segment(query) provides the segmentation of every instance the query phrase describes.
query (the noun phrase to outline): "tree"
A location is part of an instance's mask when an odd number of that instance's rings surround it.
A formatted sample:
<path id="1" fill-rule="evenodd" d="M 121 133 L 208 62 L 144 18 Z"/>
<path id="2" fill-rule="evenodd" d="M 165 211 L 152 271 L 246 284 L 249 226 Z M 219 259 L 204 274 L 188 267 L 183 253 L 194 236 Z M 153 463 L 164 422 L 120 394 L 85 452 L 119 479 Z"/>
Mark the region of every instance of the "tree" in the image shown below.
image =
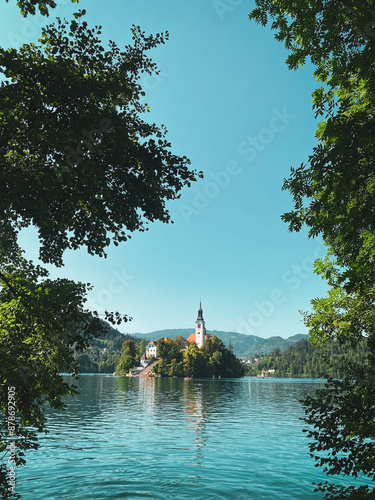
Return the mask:
<path id="1" fill-rule="evenodd" d="M 146 351 L 147 343 L 143 338 L 140 342 L 138 349 L 139 355 L 140 358 Z"/>
<path id="2" fill-rule="evenodd" d="M 204 375 L 204 354 L 202 350 L 200 350 L 195 342 L 190 342 L 187 349 L 183 353 L 183 362 L 184 374 L 189 377 L 193 376 L 198 377 Z"/>
<path id="3" fill-rule="evenodd" d="M 181 352 L 185 347 L 185 340 L 182 335 L 177 335 L 179 336 L 176 336 L 173 342 L 175 346 L 175 351 L 177 352 Z"/>
<path id="4" fill-rule="evenodd" d="M 168 375 L 174 377 L 182 377 L 184 373 L 183 372 L 183 361 L 175 358 L 173 358 L 169 366 L 169 370 Z"/>
<path id="5" fill-rule="evenodd" d="M 242 377 L 245 372 L 242 364 L 229 349 L 226 349 L 221 339 L 214 335 L 207 334 L 206 345 L 199 349 L 196 342 L 187 343 L 180 335 L 173 340 L 161 338 L 158 341 L 157 348 L 160 361 L 155 369 L 160 375 L 165 376 L 212 377 L 212 376 L 229 377 Z"/>
<path id="6" fill-rule="evenodd" d="M 215 335 L 208 335 L 208 337 L 205 346 L 205 350 L 209 356 L 215 353 L 216 351 L 223 352 L 225 348 L 223 343 L 222 340 Z"/>
<path id="7" fill-rule="evenodd" d="M 135 365 L 137 361 L 137 355 L 136 348 L 135 344 L 133 340 L 126 340 L 123 344 L 121 355 L 119 362 L 116 368 L 116 374 L 120 375 L 124 375 L 128 373 Z"/>
<path id="8" fill-rule="evenodd" d="M 371 374 L 374 363 L 374 294 L 375 220 L 374 216 L 375 184 L 374 174 L 375 142 L 374 96 L 375 32 L 375 5 L 373 1 L 359 3 L 353 0 L 338 3 L 334 0 L 290 1 L 256 0 L 257 6 L 249 16 L 264 25 L 271 19 L 276 39 L 283 42 L 290 53 L 286 62 L 292 70 L 304 64 L 308 56 L 315 67 L 314 75 L 321 86 L 313 92 L 313 108 L 322 121 L 318 126 L 316 136 L 319 141 L 307 163 L 292 169 L 290 178 L 285 180 L 283 188 L 290 191 L 294 199 L 294 209 L 282 217 L 292 231 L 299 231 L 304 224 L 308 227 L 310 238 L 321 234 L 328 249 L 327 257 L 316 263 L 315 271 L 328 281 L 331 288 L 327 297 L 312 300 L 313 312 L 304 314 L 305 322 L 316 342 L 332 337 L 341 343 L 350 342 L 353 347 L 364 339 L 370 351 L 365 367 Z M 375 439 L 371 427 L 359 424 L 369 416 L 363 403 L 375 405 L 371 377 L 358 378 L 363 367 L 359 363 L 352 366 L 351 375 L 344 382 L 329 380 L 325 392 L 306 400 L 307 423 L 312 423 L 319 431 L 309 435 L 317 441 L 309 446 L 316 456 L 323 453 L 317 463 L 324 464 L 329 474 L 342 473 L 355 476 L 358 470 L 374 479 L 375 463 L 366 460 L 366 453 L 354 453 L 355 467 L 348 466 L 344 456 L 350 448 L 341 447 L 338 439 L 327 440 L 326 436 L 336 434 L 349 442 L 349 434 L 345 434 L 345 422 L 335 416 L 335 405 L 339 402 L 345 409 L 356 403 L 354 414 L 355 422 L 350 431 L 350 439 L 367 442 Z M 375 489 L 337 488 L 320 484 L 327 498 L 373 498 Z"/>
<path id="9" fill-rule="evenodd" d="M 89 29 L 81 11 L 71 23 L 58 20 L 58 26 L 50 25 L 43 29 L 41 45 L 25 44 L 19 49 L 0 49 L 0 71 L 7 79 L 0 85 L 0 99 L 3 104 L 0 113 L 0 164 L 2 175 L 0 203 L 0 218 L 4 221 L 2 231 L 15 240 L 18 229 L 32 225 L 38 229 L 40 244 L 40 257 L 42 261 L 62 265 L 62 254 L 68 248 L 76 249 L 85 245 L 90 254 L 105 255 L 105 249 L 112 241 L 116 245 L 130 237 L 130 233 L 136 230 L 144 231 L 148 221 L 169 222 L 170 216 L 165 206 L 166 201 L 178 198 L 181 188 L 197 179 L 197 172 L 188 170 L 189 159 L 172 154 L 166 136 L 166 130 L 141 119 L 141 115 L 150 109 L 141 100 L 145 94 L 139 83 L 140 74 L 157 72 L 157 68 L 145 53 L 168 39 L 168 34 L 146 35 L 138 27 L 132 26 L 133 45 L 128 45 L 123 52 L 111 41 L 108 51 L 102 47 L 99 39 L 100 27 Z"/>
<path id="10" fill-rule="evenodd" d="M 341 474 L 349 475 L 355 478 L 364 477 L 374 481 L 375 443 L 375 407 L 374 403 L 375 375 L 374 363 L 366 363 L 362 365 L 354 364 L 349 367 L 349 375 L 342 380 L 330 379 L 324 388 L 317 391 L 315 396 L 308 396 L 304 402 L 307 412 L 306 422 L 312 426 L 305 431 L 313 442 L 310 446 L 311 455 L 329 476 Z M 366 485 L 345 487 L 327 482 L 318 485 L 318 489 L 326 493 L 325 498 L 353 499 L 374 498 L 373 489 Z"/>
<path id="11" fill-rule="evenodd" d="M 349 344 L 344 344 L 340 343 L 335 340 L 326 340 L 322 346 L 317 345 L 308 339 L 303 339 L 287 347 L 282 353 L 278 347 L 270 355 L 261 357 L 257 364 L 253 362 L 249 368 L 247 375 L 259 376 L 262 371 L 275 370 L 268 375 L 281 378 L 293 376 L 299 378 L 337 378 L 341 379 L 349 376 L 350 372 L 349 368 L 355 365 L 362 365 L 365 363 L 369 353 L 367 344 L 364 340 L 354 348 Z"/>

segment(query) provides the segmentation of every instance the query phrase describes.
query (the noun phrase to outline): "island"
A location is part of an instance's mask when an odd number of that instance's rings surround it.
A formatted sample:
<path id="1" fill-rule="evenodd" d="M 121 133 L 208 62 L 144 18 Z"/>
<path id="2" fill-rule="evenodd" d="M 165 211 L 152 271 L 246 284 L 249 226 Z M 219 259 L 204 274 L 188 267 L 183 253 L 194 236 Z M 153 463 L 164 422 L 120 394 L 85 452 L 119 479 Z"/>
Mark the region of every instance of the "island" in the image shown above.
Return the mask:
<path id="1" fill-rule="evenodd" d="M 195 323 L 195 332 L 190 334 L 186 340 L 180 335 L 173 339 L 163 337 L 148 343 L 144 349 L 137 349 L 135 344 L 131 339 L 124 342 L 119 363 L 116 368 L 116 375 L 122 375 L 133 373 L 147 375 L 191 378 L 198 377 L 238 378 L 244 376 L 245 369 L 242 363 L 234 354 L 230 345 L 227 349 L 221 339 L 214 335 L 207 334 L 206 330 L 202 307 L 200 301 L 197 319 Z M 138 356 L 139 368 L 134 370 L 134 365 Z M 147 366 L 151 363 L 152 367 Z"/>
<path id="2" fill-rule="evenodd" d="M 160 338 L 156 341 L 151 341 L 147 344 L 145 352 L 141 354 L 140 350 L 132 340 L 126 340 L 123 345 L 120 359 L 116 369 L 116 375 L 138 375 L 193 378 L 191 377 L 208 378 L 238 378 L 245 375 L 245 370 L 243 364 L 233 353 L 231 348 L 226 348 L 221 340 L 216 336 L 205 333 L 205 344 L 199 347 L 195 340 L 184 339 L 181 335 L 174 339 Z M 147 369 L 149 365 L 153 365 L 151 370 Z"/>

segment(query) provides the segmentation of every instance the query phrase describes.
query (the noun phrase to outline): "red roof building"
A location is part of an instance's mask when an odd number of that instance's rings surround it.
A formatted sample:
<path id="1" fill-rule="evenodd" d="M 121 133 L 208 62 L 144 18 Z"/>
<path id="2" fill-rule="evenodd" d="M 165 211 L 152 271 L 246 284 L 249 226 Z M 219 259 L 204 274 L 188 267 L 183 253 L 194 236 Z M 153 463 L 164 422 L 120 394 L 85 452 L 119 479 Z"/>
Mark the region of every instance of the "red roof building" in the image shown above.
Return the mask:
<path id="1" fill-rule="evenodd" d="M 188 338 L 185 340 L 190 343 L 191 342 L 196 342 L 196 335 L 197 334 L 194 333 L 190 334 Z M 205 335 L 205 341 L 209 340 L 208 339 L 208 335 L 206 333 Z"/>

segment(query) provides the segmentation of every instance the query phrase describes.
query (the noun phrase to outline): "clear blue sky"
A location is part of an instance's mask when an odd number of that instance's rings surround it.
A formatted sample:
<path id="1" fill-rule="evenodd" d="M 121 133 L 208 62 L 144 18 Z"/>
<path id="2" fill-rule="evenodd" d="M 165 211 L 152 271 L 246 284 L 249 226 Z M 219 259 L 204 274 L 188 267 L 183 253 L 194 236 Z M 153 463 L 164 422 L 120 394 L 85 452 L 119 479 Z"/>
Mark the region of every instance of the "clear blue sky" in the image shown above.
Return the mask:
<path id="1" fill-rule="evenodd" d="M 121 47 L 129 42 L 131 24 L 140 25 L 147 33 L 170 31 L 170 41 L 149 53 L 162 71 L 158 78 L 144 77 L 141 82 L 147 94 L 146 100 L 152 109 L 149 119 L 168 128 L 173 153 L 190 157 L 194 169 L 203 171 L 205 176 L 190 189 L 185 188 L 180 199 L 169 204 L 174 224 L 151 223 L 148 232 L 133 235 L 132 239 L 118 247 L 110 246 L 106 260 L 90 256 L 83 250 L 66 253 L 64 269 L 51 270 L 52 276 L 64 276 L 95 285 L 89 297 L 88 306 L 98 310 L 118 310 L 133 317 L 133 322 L 120 326 L 120 331 L 132 333 L 168 328 L 193 328 L 201 298 L 207 330 L 237 331 L 267 338 L 274 335 L 285 337 L 299 333 L 307 333 L 298 310 L 309 310 L 311 298 L 323 295 L 326 289 L 325 283 L 312 273 L 312 261 L 325 253 L 320 240 L 308 240 L 305 233 L 290 234 L 279 216 L 293 206 L 289 193 L 281 191 L 283 179 L 289 175 L 290 166 L 297 167 L 308 158 L 315 143 L 314 134 L 316 126 L 311 106 L 311 93 L 314 87 L 311 66 L 292 73 L 285 65 L 286 52 L 271 31 L 247 20 L 254 1 L 238 0 L 108 0 L 81 0 L 78 6 L 64 0 L 48 20 L 39 16 L 22 18 L 13 0 L 1 7 L 0 26 L 0 45 L 9 47 L 36 40 L 44 23 L 53 21 L 55 15 L 69 18 L 79 8 L 87 9 L 86 21 L 103 26 L 103 42 L 112 39 Z M 34 259 L 37 254 L 35 236 L 31 230 L 22 235 L 22 243 L 28 250 L 27 256 Z"/>

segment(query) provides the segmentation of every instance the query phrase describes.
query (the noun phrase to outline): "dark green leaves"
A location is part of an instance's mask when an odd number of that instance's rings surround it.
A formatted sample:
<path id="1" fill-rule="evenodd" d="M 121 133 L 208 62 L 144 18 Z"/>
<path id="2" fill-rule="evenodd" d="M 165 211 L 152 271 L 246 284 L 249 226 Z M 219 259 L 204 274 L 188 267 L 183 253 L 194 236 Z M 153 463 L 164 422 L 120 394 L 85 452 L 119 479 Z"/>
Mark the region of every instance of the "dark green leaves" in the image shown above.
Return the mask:
<path id="1" fill-rule="evenodd" d="M 75 392 L 74 386 L 66 383 L 58 373 L 66 371 L 78 377 L 79 367 L 76 354 L 89 346 L 90 340 L 106 331 L 96 312 L 91 313 L 83 307 L 90 286 L 64 279 L 49 280 L 47 271 L 22 258 L 17 239 L 20 229 L 30 226 L 37 228 L 40 241 L 40 258 L 45 262 L 62 265 L 64 250 L 85 246 L 90 254 L 105 255 L 105 250 L 112 241 L 117 245 L 128 238 L 133 231 L 145 231 L 148 222 L 171 220 L 165 202 L 178 198 L 182 188 L 190 185 L 201 174 L 189 169 L 189 159 L 172 154 L 165 127 L 152 124 L 143 115 L 149 111 L 139 80 L 143 73 L 153 74 L 159 71 L 146 52 L 165 42 L 169 34 L 146 35 L 139 27 L 132 26 L 133 41 L 121 51 L 113 41 L 106 49 L 100 42 L 101 27 L 90 28 L 82 18 L 86 12 L 81 10 L 70 23 L 60 19 L 43 29 L 38 45 L 29 42 L 18 49 L 0 48 L 0 71 L 4 78 L 0 85 L 0 344 L 1 367 L 0 401 L 2 420 L 0 424 L 0 452 L 7 453 L 7 387 L 14 387 L 16 395 L 15 463 L 24 464 L 24 450 L 38 447 L 36 431 L 45 429 L 44 409 L 46 404 L 59 409 L 64 407 L 62 397 Z M 23 15 L 39 13 L 46 15 L 57 4 L 51 0 L 18 0 Z M 7 466 L 0 466 L 0 494 L 4 499 L 18 497 L 7 490 Z M 119 313 L 105 312 L 105 319 L 115 324 L 131 319 Z M 134 365 L 134 353 L 125 352 L 128 357 Z"/>
<path id="2" fill-rule="evenodd" d="M 146 229 L 147 222 L 157 220 L 168 222 L 170 217 L 165 205 L 166 201 L 177 198 L 182 187 L 196 180 L 196 172 L 188 170 L 188 158 L 174 155 L 166 138 L 166 130 L 141 118 L 149 107 L 142 100 L 144 93 L 139 83 L 140 74 L 158 71 L 145 52 L 163 42 L 167 35 L 160 34 L 147 36 L 137 27 L 133 27 L 133 43 L 121 51 L 112 41 L 107 51 L 102 47 L 99 39 L 100 27 L 91 30 L 81 19 L 83 11 L 70 23 L 61 21 L 44 29 L 39 46 L 25 45 L 18 50 L 0 50 L 0 69 L 8 79 L 0 90 L 0 98 L 4 104 L 0 112 L 0 128 L 3 132 L 3 144 L 0 150 L 0 166 L 3 176 L 1 185 L 0 214 L 2 218 L 17 218 L 21 226 L 34 225 L 38 229 L 41 245 L 40 255 L 43 261 L 61 265 L 64 249 L 86 246 L 90 254 L 105 255 L 105 249 L 113 239 L 116 243 L 127 240 L 133 231 Z"/>
<path id="3" fill-rule="evenodd" d="M 311 456 L 315 459 L 316 465 L 321 467 L 329 476 L 342 474 L 356 478 L 363 477 L 373 481 L 375 477 L 375 431 L 374 368 L 371 360 L 363 366 L 352 364 L 349 369 L 351 374 L 342 380 L 328 379 L 324 389 L 317 390 L 316 395 L 307 397 L 304 401 L 306 412 L 305 422 L 310 425 L 305 431 L 311 440 L 310 447 Z M 324 499 L 358 499 L 373 498 L 375 490 L 366 486 L 346 487 L 323 483 L 318 485 L 318 489 L 326 493 Z"/>

